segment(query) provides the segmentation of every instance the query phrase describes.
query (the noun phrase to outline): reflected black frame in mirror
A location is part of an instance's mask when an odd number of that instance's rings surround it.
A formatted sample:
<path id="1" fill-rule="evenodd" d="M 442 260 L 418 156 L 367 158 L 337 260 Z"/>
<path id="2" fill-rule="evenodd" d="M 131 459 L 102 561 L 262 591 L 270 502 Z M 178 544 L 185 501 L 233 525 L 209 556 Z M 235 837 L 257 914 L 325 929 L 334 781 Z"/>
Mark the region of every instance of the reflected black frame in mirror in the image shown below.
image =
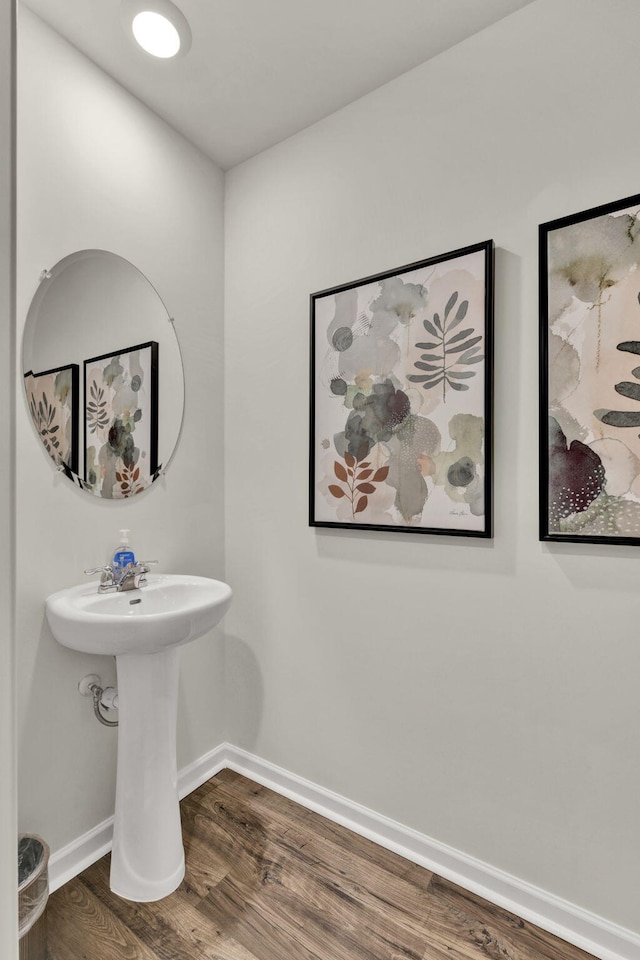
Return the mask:
<path id="1" fill-rule="evenodd" d="M 102 499 L 126 500 L 150 487 L 164 473 L 175 452 L 181 432 L 184 412 L 184 374 L 180 348 L 173 320 L 155 288 L 138 268 L 118 255 L 102 250 L 75 251 L 42 272 L 26 318 L 22 344 L 25 397 L 31 421 L 50 463 L 83 490 Z"/>
<path id="2" fill-rule="evenodd" d="M 84 360 L 84 480 L 102 496 L 111 499 L 121 499 L 140 493 L 158 477 L 158 342 L 150 341 Z"/>
<path id="3" fill-rule="evenodd" d="M 24 380 L 28 406 L 36 430 L 47 452 L 56 466 L 68 475 L 78 473 L 79 403 L 79 366 L 75 364 L 69 364 L 36 373 L 30 370 L 24 374 Z"/>

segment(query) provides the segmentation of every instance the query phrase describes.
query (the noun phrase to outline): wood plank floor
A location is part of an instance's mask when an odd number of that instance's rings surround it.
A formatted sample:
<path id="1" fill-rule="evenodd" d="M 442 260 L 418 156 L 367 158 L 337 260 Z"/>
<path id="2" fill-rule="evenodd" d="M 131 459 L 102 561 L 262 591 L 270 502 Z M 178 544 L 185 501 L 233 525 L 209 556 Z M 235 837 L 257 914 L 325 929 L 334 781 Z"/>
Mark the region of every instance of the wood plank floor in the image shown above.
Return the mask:
<path id="1" fill-rule="evenodd" d="M 114 896 L 109 889 L 109 857 L 105 857 L 52 895 L 48 907 L 49 960 L 446 960 L 593 960 L 589 955 L 435 875 L 227 769 L 183 800 L 181 806 L 187 868 L 184 882 L 174 894 L 156 903 L 134 904 Z"/>

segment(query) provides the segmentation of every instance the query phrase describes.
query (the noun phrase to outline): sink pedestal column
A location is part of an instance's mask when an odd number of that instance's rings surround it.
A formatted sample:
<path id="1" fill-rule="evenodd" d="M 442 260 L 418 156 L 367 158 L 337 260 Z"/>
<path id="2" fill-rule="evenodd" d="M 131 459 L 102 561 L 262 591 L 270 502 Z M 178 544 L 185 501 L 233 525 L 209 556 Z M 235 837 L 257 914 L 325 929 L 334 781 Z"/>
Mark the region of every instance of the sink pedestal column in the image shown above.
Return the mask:
<path id="1" fill-rule="evenodd" d="M 158 900 L 172 893 L 183 879 L 185 867 L 177 785 L 176 739 L 179 663 L 180 648 L 173 647 L 159 652 L 144 654 L 123 654 L 116 657 L 118 684 L 119 716 L 116 798 L 110 885 L 113 892 L 126 899 L 141 902 Z"/>

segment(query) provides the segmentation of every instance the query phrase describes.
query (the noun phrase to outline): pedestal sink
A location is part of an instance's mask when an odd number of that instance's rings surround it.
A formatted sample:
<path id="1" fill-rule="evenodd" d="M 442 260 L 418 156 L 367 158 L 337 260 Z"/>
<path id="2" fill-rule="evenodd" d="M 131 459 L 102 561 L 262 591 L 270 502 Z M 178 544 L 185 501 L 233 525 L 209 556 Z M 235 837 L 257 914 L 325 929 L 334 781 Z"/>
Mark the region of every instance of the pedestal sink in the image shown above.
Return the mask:
<path id="1" fill-rule="evenodd" d="M 184 861 L 177 786 L 176 735 L 178 687 L 179 647 L 205 634 L 222 618 L 231 603 L 232 589 L 222 582 L 202 577 L 178 575 L 152 575 L 142 588 L 99 595 L 96 583 L 77 586 L 51 595 L 46 601 L 46 615 L 54 636 L 60 643 L 78 651 L 116 656 L 119 702 L 118 753 L 114 829 L 110 883 L 112 891 L 129 900 L 141 902 L 157 900 L 174 891 L 184 877 Z"/>

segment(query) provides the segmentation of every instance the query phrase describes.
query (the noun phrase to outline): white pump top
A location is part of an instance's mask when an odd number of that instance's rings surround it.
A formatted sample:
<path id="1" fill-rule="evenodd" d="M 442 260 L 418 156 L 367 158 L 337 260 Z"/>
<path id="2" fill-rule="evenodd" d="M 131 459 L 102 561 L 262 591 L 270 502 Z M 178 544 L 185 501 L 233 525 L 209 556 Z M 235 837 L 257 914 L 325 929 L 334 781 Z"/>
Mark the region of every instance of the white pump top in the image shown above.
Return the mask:
<path id="1" fill-rule="evenodd" d="M 120 529 L 120 546 L 129 546 L 129 537 L 130 529 Z"/>

